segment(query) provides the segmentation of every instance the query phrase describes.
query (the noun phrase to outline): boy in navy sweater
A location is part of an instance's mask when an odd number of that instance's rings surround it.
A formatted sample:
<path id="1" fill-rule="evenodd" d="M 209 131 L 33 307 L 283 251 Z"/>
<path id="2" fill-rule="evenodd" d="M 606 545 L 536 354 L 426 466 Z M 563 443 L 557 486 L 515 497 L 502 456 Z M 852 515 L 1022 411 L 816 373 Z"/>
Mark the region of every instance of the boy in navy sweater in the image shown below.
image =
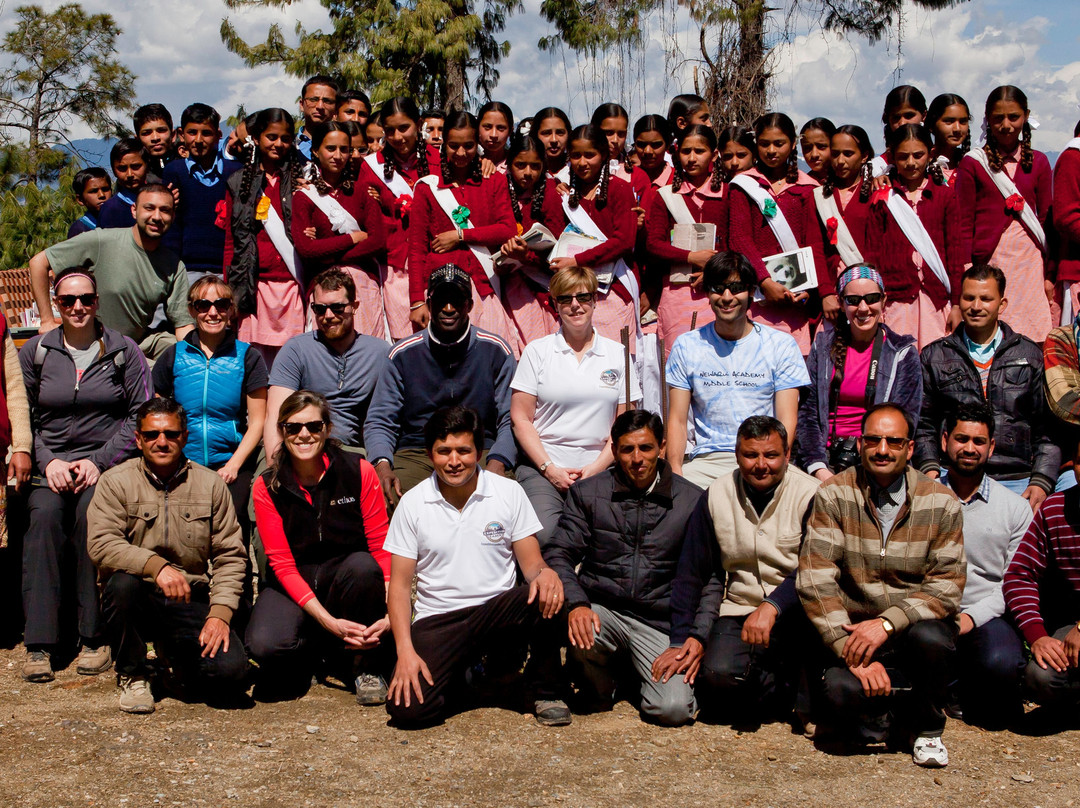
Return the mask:
<path id="1" fill-rule="evenodd" d="M 98 216 L 99 226 L 103 228 L 131 228 L 135 223 L 133 208 L 139 189 L 147 183 L 149 156 L 140 140 L 136 138 L 123 138 L 114 145 L 110 153 L 110 163 L 116 179 L 115 191 L 112 197 L 101 205 Z"/>
<path id="2" fill-rule="evenodd" d="M 165 244 L 181 256 L 187 269 L 190 282 L 207 273 L 222 274 L 225 238 L 224 215 L 227 177 L 242 167 L 237 161 L 224 161 L 219 151 L 221 137 L 219 113 L 207 104 L 195 103 L 185 109 L 181 118 L 181 137 L 187 153 L 186 158 L 173 160 L 165 167 L 163 181 L 180 194 L 177 213 L 172 226 L 165 237 Z"/>
<path id="3" fill-rule="evenodd" d="M 113 195 L 108 173 L 102 168 L 96 166 L 78 171 L 72 182 L 72 189 L 78 204 L 85 209 L 85 213 L 69 226 L 68 238 L 95 229 L 99 226 L 98 216 L 102 205 Z"/>
<path id="4" fill-rule="evenodd" d="M 167 108 L 158 102 L 141 106 L 133 114 L 133 129 L 147 151 L 151 174 L 161 177 L 165 166 L 177 157 L 174 143 L 173 120 Z"/>

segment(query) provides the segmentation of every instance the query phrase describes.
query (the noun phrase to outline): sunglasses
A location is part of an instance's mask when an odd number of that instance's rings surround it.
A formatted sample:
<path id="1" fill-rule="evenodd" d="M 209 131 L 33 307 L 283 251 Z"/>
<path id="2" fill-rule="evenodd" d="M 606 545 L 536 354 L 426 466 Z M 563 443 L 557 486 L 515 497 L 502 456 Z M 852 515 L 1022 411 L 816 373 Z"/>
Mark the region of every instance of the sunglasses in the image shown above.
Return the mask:
<path id="1" fill-rule="evenodd" d="M 852 294 L 843 296 L 843 300 L 846 305 L 853 307 L 858 307 L 860 303 L 865 301 L 868 306 L 872 306 L 878 304 L 884 298 L 884 293 L 878 292 L 876 293 L 870 293 L 863 295 L 858 295 Z"/>
<path id="2" fill-rule="evenodd" d="M 723 295 L 726 289 L 733 295 L 738 295 L 750 290 L 750 285 L 740 281 L 732 281 L 730 282 L 714 282 L 708 286 L 707 292 L 718 295 Z"/>
<path id="3" fill-rule="evenodd" d="M 888 448 L 896 450 L 901 449 L 908 443 L 909 438 L 903 437 L 872 435 L 863 435 L 862 440 L 867 446 L 874 447 L 878 447 L 882 441 L 886 442 Z"/>
<path id="4" fill-rule="evenodd" d="M 323 317 L 329 309 L 336 316 L 341 317 L 349 306 L 351 304 L 338 302 L 329 304 L 315 303 L 309 305 L 316 316 Z"/>
<path id="5" fill-rule="evenodd" d="M 302 430 L 306 428 L 310 435 L 318 435 L 323 431 L 325 424 L 323 420 L 317 420 L 308 422 L 284 422 L 278 425 L 287 436 L 296 436 L 300 434 Z"/>
<path id="6" fill-rule="evenodd" d="M 164 435 L 167 441 L 174 442 L 178 440 L 183 434 L 181 430 L 141 430 L 140 433 L 144 441 L 151 442 L 158 440 L 159 436 Z"/>
<path id="7" fill-rule="evenodd" d="M 594 301 L 594 294 L 587 292 L 573 294 L 561 295 L 556 296 L 555 300 L 558 305 L 563 306 L 569 305 L 575 300 L 582 305 L 586 305 Z"/>
<path id="8" fill-rule="evenodd" d="M 76 295 L 68 294 L 56 295 L 55 299 L 62 308 L 72 308 L 76 302 L 80 302 L 84 307 L 92 307 L 97 301 L 99 296 L 95 293 L 86 293 L 88 294 Z"/>
<path id="9" fill-rule="evenodd" d="M 198 299 L 191 302 L 192 307 L 197 313 L 204 314 L 209 312 L 211 308 L 215 308 L 220 314 L 229 311 L 233 305 L 232 299 L 228 298 L 219 298 L 214 300 L 204 299 Z"/>

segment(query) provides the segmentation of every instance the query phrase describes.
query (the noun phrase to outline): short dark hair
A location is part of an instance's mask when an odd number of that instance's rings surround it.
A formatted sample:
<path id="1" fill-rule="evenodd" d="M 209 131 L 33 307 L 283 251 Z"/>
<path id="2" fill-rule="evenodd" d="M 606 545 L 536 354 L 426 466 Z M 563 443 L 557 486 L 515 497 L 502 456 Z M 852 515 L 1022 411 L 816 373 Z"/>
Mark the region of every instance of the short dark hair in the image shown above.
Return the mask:
<path id="1" fill-rule="evenodd" d="M 470 433 L 473 437 L 474 443 L 478 456 L 485 448 L 485 431 L 483 422 L 476 410 L 458 405 L 437 409 L 429 419 L 424 430 L 425 448 L 428 452 L 432 451 L 436 442 L 442 440 L 453 434 Z"/>
<path id="2" fill-rule="evenodd" d="M 345 272 L 334 267 L 321 272 L 312 280 L 310 288 L 312 292 L 316 287 L 327 292 L 344 289 L 350 302 L 356 302 L 356 289 L 354 280 Z"/>
<path id="3" fill-rule="evenodd" d="M 978 423 L 986 425 L 989 437 L 993 439 L 995 426 L 993 413 L 989 405 L 984 402 L 965 402 L 949 410 L 946 415 L 944 425 L 944 434 L 950 434 L 960 421 Z"/>
<path id="4" fill-rule="evenodd" d="M 114 166 L 120 162 L 125 155 L 132 154 L 138 154 L 149 165 L 150 157 L 141 140 L 136 137 L 126 137 L 118 140 L 113 146 L 110 151 L 110 166 Z"/>
<path id="5" fill-rule="evenodd" d="M 984 281 L 992 278 L 996 281 L 1000 295 L 1004 298 L 1006 287 L 1006 277 L 1004 272 L 1000 268 L 987 264 L 974 264 L 962 273 L 961 284 L 968 279 L 979 281 Z"/>
<path id="6" fill-rule="evenodd" d="M 208 123 L 215 129 L 219 128 L 220 120 L 220 114 L 212 107 L 206 104 L 197 102 L 190 105 L 184 109 L 181 118 L 180 125 L 182 130 L 189 123 Z"/>
<path id="7" fill-rule="evenodd" d="M 302 87 L 301 98 L 305 96 L 310 86 L 315 85 L 322 85 L 332 87 L 335 93 L 335 99 L 340 90 L 338 82 L 329 76 L 324 74 L 317 74 L 307 79 Z"/>
<path id="8" fill-rule="evenodd" d="M 71 185 L 73 193 L 77 196 L 81 196 L 84 191 L 91 180 L 97 179 L 109 182 L 110 178 L 107 171 L 103 168 L 98 166 L 94 166 L 78 171 L 74 177 Z"/>
<path id="9" fill-rule="evenodd" d="M 188 427 L 187 415 L 182 405 L 171 397 L 153 397 L 144 402 L 138 409 L 136 413 L 136 429 L 141 431 L 144 420 L 151 415 L 161 414 L 166 415 L 175 415 L 179 417 L 182 431 L 186 431 Z"/>
<path id="10" fill-rule="evenodd" d="M 141 196 L 148 193 L 163 193 L 172 196 L 172 191 L 167 186 L 160 182 L 152 182 L 144 185 L 137 191 L 135 199 L 136 205 Z"/>
<path id="11" fill-rule="evenodd" d="M 344 104 L 351 101 L 359 101 L 364 104 L 370 113 L 372 108 L 370 99 L 367 94 L 360 90 L 352 89 L 348 89 L 338 93 L 337 98 L 337 103 L 339 107 Z"/>
<path id="12" fill-rule="evenodd" d="M 447 116 L 445 112 L 441 109 L 436 109 L 430 108 L 422 111 L 420 116 L 422 120 L 430 118 L 441 119 L 445 120 Z"/>
<path id="13" fill-rule="evenodd" d="M 660 416 L 646 409 L 635 409 L 624 412 L 615 419 L 610 432 L 613 446 L 617 444 L 619 439 L 626 434 L 643 429 L 649 429 L 658 443 L 662 442 L 665 438 L 665 426 Z"/>
<path id="14" fill-rule="evenodd" d="M 756 271 L 748 259 L 740 253 L 732 251 L 725 251 L 713 255 L 704 266 L 703 275 L 703 285 L 706 290 L 713 284 L 725 282 L 733 275 L 737 275 L 740 282 L 752 289 L 758 287 L 758 279 Z"/>
<path id="15" fill-rule="evenodd" d="M 145 123 L 154 120 L 164 120 L 170 130 L 173 129 L 173 120 L 169 111 L 163 104 L 157 103 L 151 103 L 139 107 L 133 114 L 133 125 L 136 135 Z"/>
<path id="16" fill-rule="evenodd" d="M 907 426 L 907 438 L 912 439 L 915 433 L 915 423 L 912 415 L 898 404 L 891 402 L 880 402 L 869 407 L 864 414 L 860 423 L 860 431 L 864 433 L 866 424 L 870 417 L 878 412 L 885 411 L 893 411 L 901 414 Z"/>
<path id="17" fill-rule="evenodd" d="M 738 429 L 736 439 L 736 448 L 742 440 L 750 440 L 763 439 L 773 434 L 779 435 L 784 449 L 788 449 L 788 431 L 781 421 L 771 416 L 761 415 L 755 415 L 744 420 Z"/>

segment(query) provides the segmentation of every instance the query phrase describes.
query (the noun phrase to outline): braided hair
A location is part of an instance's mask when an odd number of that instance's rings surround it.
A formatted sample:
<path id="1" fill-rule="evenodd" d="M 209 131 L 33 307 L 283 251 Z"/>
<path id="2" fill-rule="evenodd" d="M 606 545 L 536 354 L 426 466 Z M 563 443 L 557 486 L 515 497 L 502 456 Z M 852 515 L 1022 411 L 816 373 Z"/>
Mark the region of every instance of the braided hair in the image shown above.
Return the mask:
<path id="1" fill-rule="evenodd" d="M 954 93 L 944 93 L 937 96 L 931 101 L 924 120 L 924 124 L 933 134 L 936 143 L 939 138 L 936 127 L 946 110 L 951 106 L 960 106 L 964 108 L 968 125 L 968 131 L 962 144 L 957 149 L 952 161 L 955 165 L 963 155 L 970 151 L 971 145 L 971 135 L 970 124 L 971 118 L 970 109 L 964 98 Z"/>
<path id="2" fill-rule="evenodd" d="M 403 115 L 413 122 L 415 129 L 418 176 L 423 177 L 431 173 L 427 155 L 427 146 L 420 134 L 421 118 L 420 112 L 413 99 L 401 96 L 389 99 L 380 109 L 379 114 L 385 129 L 389 116 Z M 400 171 L 401 167 L 397 154 L 384 137 L 384 144 L 381 151 L 384 162 L 384 179 L 388 182 L 392 179 L 395 171 Z"/>
<path id="3" fill-rule="evenodd" d="M 1025 93 L 1013 85 L 1003 85 L 994 89 L 987 98 L 984 111 L 985 117 L 988 121 L 994 107 L 999 103 L 1017 103 L 1024 112 L 1025 116 L 1029 114 L 1028 101 Z M 1022 130 L 1020 167 L 1026 173 L 1030 173 L 1033 165 L 1032 129 L 1026 118 Z M 990 134 L 988 128 L 986 143 L 984 147 L 990 166 L 996 172 L 1003 170 L 1003 160 L 1005 155 L 999 153 L 998 146 Z"/>
<path id="4" fill-rule="evenodd" d="M 722 176 L 718 176 L 717 167 L 721 163 L 715 156 L 717 140 L 715 133 L 710 127 L 702 125 L 692 125 L 684 130 L 679 148 L 691 137 L 700 137 L 704 139 L 709 149 L 713 151 L 714 155 L 710 186 L 713 191 L 718 191 L 722 185 L 723 181 Z M 673 169 L 674 175 L 671 189 L 678 192 L 684 182 L 688 182 L 683 169 L 679 153 L 677 153 L 673 162 Z"/>
<path id="5" fill-rule="evenodd" d="M 600 105 L 594 110 L 590 119 L 590 123 L 598 128 L 602 128 L 603 121 L 609 119 L 623 119 L 629 126 L 629 118 L 628 113 L 624 107 L 617 103 L 609 102 Z M 626 152 L 624 143 L 624 148 L 620 153 L 611 155 L 612 159 L 616 160 L 621 164 L 625 164 L 626 160 Z"/>
<path id="6" fill-rule="evenodd" d="M 898 127 L 889 134 L 889 152 L 894 153 L 902 144 L 911 140 L 916 140 L 926 146 L 928 153 L 932 152 L 933 146 L 931 134 L 927 128 L 920 124 L 905 124 Z M 932 160 L 928 164 L 927 172 L 936 185 L 942 186 L 946 183 L 941 165 Z M 897 166 L 893 165 L 890 172 L 895 173 Z"/>
<path id="7" fill-rule="evenodd" d="M 474 153 L 469 168 L 469 177 L 479 183 L 482 179 L 481 162 L 477 145 L 479 129 L 477 118 L 469 112 L 458 110 L 448 113 L 444 123 L 443 142 L 441 148 L 441 175 L 444 184 L 448 185 L 452 183 L 452 174 L 453 168 L 448 156 L 448 150 L 449 132 L 457 130 L 472 130 L 473 135 Z"/>
<path id="8" fill-rule="evenodd" d="M 765 130 L 772 128 L 779 129 L 789 140 L 791 144 L 791 151 L 788 158 L 785 178 L 788 183 L 795 183 L 798 179 L 798 158 L 796 146 L 796 132 L 794 124 L 790 117 L 783 113 L 773 112 L 760 116 L 754 123 L 755 138 L 759 141 Z"/>
<path id="9" fill-rule="evenodd" d="M 508 128 L 507 144 L 509 141 L 509 135 L 514 133 L 514 118 L 512 110 L 507 104 L 499 101 L 489 101 L 480 107 L 476 115 L 476 120 L 481 124 L 487 115 L 492 113 L 500 115 L 504 118 Z M 444 143 L 447 130 L 444 122 Z M 504 154 L 505 156 L 506 143 L 504 143 Z"/>
<path id="10" fill-rule="evenodd" d="M 243 174 L 241 178 L 240 201 L 246 203 L 250 198 L 252 189 L 257 178 L 264 173 L 258 145 L 259 139 L 271 124 L 283 124 L 290 133 L 294 131 L 295 123 L 293 118 L 286 110 L 279 108 L 266 108 L 245 119 L 245 125 L 248 132 L 248 138 L 245 142 L 242 151 L 244 163 Z M 286 152 L 281 168 L 283 174 L 289 173 L 291 178 L 295 179 L 297 175 L 297 154 L 295 148 L 290 147 Z"/>
<path id="11" fill-rule="evenodd" d="M 602 208 L 607 204 L 608 189 L 610 178 L 610 152 L 607 139 L 602 130 L 591 124 L 576 127 L 571 133 L 568 140 L 569 152 L 575 142 L 582 141 L 589 143 L 599 154 L 602 158 L 602 164 L 597 193 L 594 200 L 597 208 Z M 581 202 L 580 182 L 575 171 L 571 170 L 569 183 L 571 191 L 569 202 L 571 208 L 577 208 Z"/>
<path id="12" fill-rule="evenodd" d="M 506 174 L 508 189 L 515 218 L 519 224 L 522 223 L 522 212 L 515 183 L 512 174 L 513 162 L 520 154 L 535 153 L 541 165 L 541 173 L 533 189 L 530 209 L 533 221 L 538 220 L 542 215 L 547 181 L 543 158 L 544 148 L 537 138 L 530 133 L 526 134 L 516 133 L 509 139 L 506 152 L 507 166 Z"/>
<path id="13" fill-rule="evenodd" d="M 899 85 L 891 90 L 886 96 L 881 120 L 884 126 L 884 139 L 888 144 L 891 130 L 890 121 L 892 114 L 905 107 L 909 107 L 915 110 L 925 117 L 927 112 L 927 106 L 924 95 L 919 89 L 911 85 Z"/>
<path id="14" fill-rule="evenodd" d="M 873 171 L 870 161 L 874 156 L 874 151 L 868 135 L 862 127 L 848 124 L 838 127 L 832 137 L 843 135 L 852 138 L 855 142 L 864 160 L 863 164 L 860 170 L 859 198 L 861 202 L 867 202 L 872 189 Z M 823 196 L 830 197 L 835 189 L 833 174 L 831 170 L 823 186 Z"/>
<path id="15" fill-rule="evenodd" d="M 313 158 L 312 164 L 316 169 L 311 181 L 320 195 L 326 195 L 333 190 L 326 182 L 322 175 L 322 167 L 315 156 L 323 141 L 328 134 L 338 132 L 345 134 L 347 141 L 351 142 L 349 128 L 342 122 L 331 121 L 313 126 L 310 134 Z M 352 160 L 348 158 L 339 182 L 340 189 L 347 194 L 352 193 L 357 176 L 357 168 Z"/>

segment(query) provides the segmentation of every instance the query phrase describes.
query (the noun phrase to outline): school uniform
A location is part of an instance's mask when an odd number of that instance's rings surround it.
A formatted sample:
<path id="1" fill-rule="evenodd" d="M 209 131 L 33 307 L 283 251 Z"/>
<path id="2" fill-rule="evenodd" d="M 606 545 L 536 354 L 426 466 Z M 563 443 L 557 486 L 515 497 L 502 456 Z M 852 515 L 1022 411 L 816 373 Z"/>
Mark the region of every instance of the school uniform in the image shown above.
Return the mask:
<path id="1" fill-rule="evenodd" d="M 856 248 L 864 260 L 867 260 L 866 227 L 870 212 L 870 199 L 862 200 L 860 190 L 861 182 L 857 182 L 845 189 L 833 188 L 831 196 L 843 222 L 850 234 Z M 818 211 L 822 231 L 823 247 L 827 271 L 819 278 L 818 294 L 822 297 L 841 292 L 836 287 L 836 282 L 847 266 L 837 247 L 837 223 L 832 221 L 832 217 L 824 216 L 820 205 Z"/>
<path id="2" fill-rule="evenodd" d="M 1063 292 L 1070 296 L 1070 317 L 1064 318 L 1066 325 L 1080 310 L 1077 293 L 1080 289 L 1080 236 L 1080 138 L 1074 138 L 1059 155 L 1053 170 L 1053 224 L 1059 240 L 1057 258 L 1057 279 L 1063 284 Z"/>

